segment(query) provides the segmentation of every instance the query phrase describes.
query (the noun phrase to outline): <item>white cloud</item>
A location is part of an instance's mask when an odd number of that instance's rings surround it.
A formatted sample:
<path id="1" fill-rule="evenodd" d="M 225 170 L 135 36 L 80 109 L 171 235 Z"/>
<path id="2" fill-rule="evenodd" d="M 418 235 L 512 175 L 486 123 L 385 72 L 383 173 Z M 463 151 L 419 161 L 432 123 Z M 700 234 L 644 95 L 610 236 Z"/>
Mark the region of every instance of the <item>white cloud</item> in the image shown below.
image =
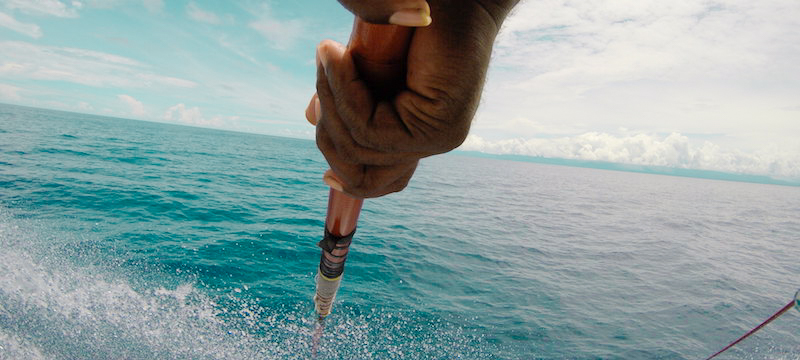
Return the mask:
<path id="1" fill-rule="evenodd" d="M 18 101 L 23 100 L 19 94 L 22 89 L 11 85 L 5 84 L 0 83 L 0 99 L 7 101 Z"/>
<path id="2" fill-rule="evenodd" d="M 298 19 L 292 19 L 284 20 L 274 15 L 272 9 L 266 4 L 264 4 L 257 13 L 259 19 L 250 23 L 249 27 L 254 30 L 267 39 L 271 46 L 280 50 L 285 50 L 292 46 L 303 34 L 307 33 L 305 23 Z"/>
<path id="3" fill-rule="evenodd" d="M 72 18 L 78 17 L 78 12 L 76 11 L 82 7 L 82 3 L 78 1 L 72 1 L 69 5 L 57 0 L 6 0 L 4 4 L 6 8 L 18 10 L 27 13 L 37 15 L 46 15 L 59 17 Z"/>
<path id="4" fill-rule="evenodd" d="M 76 107 L 77 110 L 84 111 L 94 111 L 94 107 L 90 104 L 87 102 L 79 102 Z"/>
<path id="5" fill-rule="evenodd" d="M 477 135 L 470 135 L 458 150 L 477 151 L 494 154 L 517 154 L 538 157 L 598 161 L 627 164 L 720 171 L 725 172 L 767 175 L 782 178 L 800 179 L 800 146 L 793 149 L 773 149 L 750 153 L 733 150 L 727 150 L 709 141 L 705 141 L 698 145 L 694 145 L 687 136 L 675 133 L 664 136 L 645 134 L 613 135 L 606 133 L 591 132 L 575 136 L 552 138 L 515 139 L 495 141 L 488 141 Z"/>
<path id="6" fill-rule="evenodd" d="M 200 9 L 193 1 L 187 5 L 187 15 L 192 19 L 196 21 L 203 22 L 211 24 L 219 24 L 220 20 L 218 16 L 214 13 Z"/>
<path id="7" fill-rule="evenodd" d="M 202 113 L 198 107 L 190 108 L 187 109 L 183 103 L 180 103 L 169 108 L 164 114 L 163 119 L 169 121 L 175 121 L 189 124 L 193 124 L 202 121 L 203 119 Z"/>
<path id="8" fill-rule="evenodd" d="M 230 127 L 231 123 L 239 119 L 237 116 L 229 117 L 217 116 L 210 118 L 206 118 L 198 107 L 187 108 L 182 102 L 167 109 L 163 116 L 164 121 L 177 122 L 189 125 L 207 127 L 214 127 L 218 128 L 225 127 Z"/>
<path id="9" fill-rule="evenodd" d="M 152 87 L 156 85 L 164 85 L 172 87 L 195 87 L 196 83 L 188 80 L 156 74 L 150 71 L 148 66 L 133 59 L 96 51 L 74 48 L 43 46 L 22 42 L 5 41 L 0 43 L 0 75 L 4 76 L 38 80 L 65 81 L 95 87 L 107 87 L 130 88 Z"/>
<path id="10" fill-rule="evenodd" d="M 39 38 L 43 36 L 43 34 L 39 26 L 35 24 L 31 24 L 20 22 L 8 15 L 0 11 L 0 26 L 5 27 L 13 31 L 35 38 Z"/>
<path id="11" fill-rule="evenodd" d="M 121 94 L 117 97 L 129 107 L 131 115 L 138 117 L 142 117 L 146 115 L 146 111 L 143 103 L 139 101 L 131 96 L 125 94 Z"/>

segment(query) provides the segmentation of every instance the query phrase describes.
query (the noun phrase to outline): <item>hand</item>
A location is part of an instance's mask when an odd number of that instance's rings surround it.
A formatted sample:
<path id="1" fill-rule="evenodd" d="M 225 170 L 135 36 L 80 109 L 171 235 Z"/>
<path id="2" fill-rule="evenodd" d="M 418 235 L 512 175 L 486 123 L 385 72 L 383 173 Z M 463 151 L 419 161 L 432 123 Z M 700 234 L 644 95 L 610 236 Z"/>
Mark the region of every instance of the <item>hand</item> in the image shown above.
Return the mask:
<path id="1" fill-rule="evenodd" d="M 405 88 L 388 100 L 377 99 L 357 73 L 352 56 L 342 44 L 324 40 L 317 48 L 317 91 L 306 111 L 307 120 L 317 126 L 317 144 L 333 171 L 326 173 L 325 180 L 332 187 L 357 197 L 376 197 L 405 189 L 420 158 L 453 150 L 464 141 L 477 108 L 494 41 L 501 23 L 516 2 L 512 0 L 430 0 L 429 4 L 420 0 L 339 0 L 343 5 L 358 16 L 371 22 L 422 26 L 414 32 L 408 54 Z"/>

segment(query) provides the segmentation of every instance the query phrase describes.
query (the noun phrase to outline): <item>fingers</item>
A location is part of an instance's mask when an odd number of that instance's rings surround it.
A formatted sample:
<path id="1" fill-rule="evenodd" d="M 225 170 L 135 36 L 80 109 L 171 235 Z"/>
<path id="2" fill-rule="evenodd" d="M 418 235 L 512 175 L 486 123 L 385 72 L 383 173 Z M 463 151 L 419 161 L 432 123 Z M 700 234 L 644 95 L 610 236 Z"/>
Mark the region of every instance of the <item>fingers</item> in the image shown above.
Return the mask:
<path id="1" fill-rule="evenodd" d="M 363 161 L 358 160 L 364 157 L 353 156 L 357 153 L 340 150 L 347 147 L 337 145 L 333 138 L 338 133 L 327 129 L 330 118 L 334 118 L 335 114 L 326 113 L 320 118 L 316 130 L 316 144 L 331 167 L 324 176 L 324 181 L 333 188 L 356 197 L 365 198 L 377 197 L 400 191 L 405 188 L 413 174 L 419 157 L 414 156 L 410 158 L 395 154 L 385 154 L 387 160 L 375 154 L 369 166 Z M 390 163 L 393 165 L 373 165 L 376 163 Z M 345 141 L 350 137 L 344 135 Z M 370 150 L 362 149 L 362 152 Z M 407 161 L 397 163 L 403 160 Z"/>
<path id="2" fill-rule="evenodd" d="M 409 162 L 411 158 L 417 159 L 429 155 L 415 151 L 384 151 L 371 145 L 381 141 L 377 137 L 381 137 L 385 143 L 408 143 L 412 141 L 395 114 L 385 115 L 392 118 L 387 120 L 380 120 L 383 114 L 379 111 L 373 119 L 374 100 L 367 85 L 359 79 L 351 57 L 347 54 L 342 46 L 331 41 L 320 44 L 319 57 L 323 66 L 318 67 L 317 98 L 323 110 L 317 121 L 318 131 L 324 131 L 332 143 L 332 151 L 336 151 L 339 158 L 349 163 L 356 164 L 386 166 Z M 370 122 L 380 123 L 380 130 L 369 133 L 358 130 Z M 357 133 L 361 133 L 368 137 L 376 136 L 375 142 L 361 141 L 353 135 Z M 390 104 L 382 101 L 379 108 L 386 108 Z"/>
<path id="3" fill-rule="evenodd" d="M 325 172 L 323 180 L 327 184 L 332 188 L 356 197 L 364 198 L 377 197 L 396 192 L 400 192 L 408 185 L 410 180 L 412 177 L 418 163 L 416 162 L 403 169 L 405 172 L 401 171 L 398 173 L 402 174 L 393 181 L 387 181 L 388 185 L 382 186 L 380 190 L 362 188 L 356 189 L 351 188 L 345 189 L 343 183 L 335 173 L 330 169 Z M 385 179 L 379 176 L 372 175 L 371 177 Z"/>
<path id="4" fill-rule="evenodd" d="M 405 122 L 398 114 L 393 103 L 386 101 L 376 102 L 368 85 L 359 75 L 352 57 L 341 45 L 331 41 L 323 41 L 318 48 L 321 68 L 318 69 L 317 92 L 323 109 L 330 109 L 337 114 L 329 119 L 329 130 L 348 134 L 349 147 L 371 149 L 384 153 L 395 153 L 422 157 L 432 154 L 418 151 L 421 139 L 415 136 L 414 129 L 419 134 L 423 125 L 415 122 Z M 414 115 L 408 119 L 418 119 Z"/>
<path id="5" fill-rule="evenodd" d="M 350 0 L 339 0 L 340 3 L 354 14 L 370 23 L 383 24 L 392 24 L 413 27 L 420 27 L 429 25 L 431 23 L 430 8 L 426 0 L 384 0 L 380 1 Z"/>
<path id="6" fill-rule="evenodd" d="M 371 198 L 383 196 L 392 193 L 401 191 L 406 188 L 415 171 L 418 161 L 400 166 L 381 168 L 371 168 L 361 174 L 363 179 L 371 179 L 358 186 L 347 186 L 344 181 L 330 169 L 326 171 L 323 179 L 325 183 L 332 188 L 358 198 Z"/>
<path id="7" fill-rule="evenodd" d="M 355 196 L 364 198 L 375 197 L 402 190 L 407 184 L 414 172 L 418 161 L 417 157 L 404 158 L 405 162 L 385 166 L 377 165 L 366 165 L 362 162 L 354 162 L 342 156 L 342 153 L 337 148 L 329 132 L 325 127 L 328 115 L 324 115 L 317 127 L 316 136 L 316 144 L 331 167 L 332 173 L 328 172 L 324 179 L 330 186 L 336 189 Z"/>
<path id="8" fill-rule="evenodd" d="M 341 192 L 344 192 L 344 186 L 341 180 L 335 174 L 330 168 L 324 174 L 323 181 L 332 188 Z"/>

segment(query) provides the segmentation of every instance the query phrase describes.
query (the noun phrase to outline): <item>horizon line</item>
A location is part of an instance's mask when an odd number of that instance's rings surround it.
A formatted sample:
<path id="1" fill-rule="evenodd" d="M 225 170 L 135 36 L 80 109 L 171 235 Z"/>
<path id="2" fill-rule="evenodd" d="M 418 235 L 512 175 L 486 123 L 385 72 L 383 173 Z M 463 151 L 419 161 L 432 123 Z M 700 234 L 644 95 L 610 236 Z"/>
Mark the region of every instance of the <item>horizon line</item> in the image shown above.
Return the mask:
<path id="1" fill-rule="evenodd" d="M 796 187 L 800 187 L 800 179 L 783 179 L 764 174 L 738 173 L 704 169 L 635 164 L 627 163 L 537 156 L 521 154 L 497 154 L 473 150 L 461 150 L 457 148 L 441 155 L 447 154 L 502 160 L 562 166 L 646 174 L 703 179 Z M 57 109 L 6 103 L 0 102 L 0 105 L 91 116 L 126 121 L 140 121 L 156 124 L 176 126 L 261 136 L 266 136 L 297 140 L 314 141 L 314 139 L 263 132 L 255 132 L 172 122 L 127 118 L 111 115 L 105 115 L 93 113 L 86 113 L 69 110 Z"/>

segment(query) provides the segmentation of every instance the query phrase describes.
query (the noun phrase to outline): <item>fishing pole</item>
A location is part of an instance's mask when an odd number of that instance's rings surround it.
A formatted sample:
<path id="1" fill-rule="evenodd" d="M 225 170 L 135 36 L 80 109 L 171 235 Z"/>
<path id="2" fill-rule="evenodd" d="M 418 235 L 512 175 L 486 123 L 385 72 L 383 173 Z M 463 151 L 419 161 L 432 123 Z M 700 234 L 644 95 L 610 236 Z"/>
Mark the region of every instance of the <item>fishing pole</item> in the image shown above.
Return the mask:
<path id="1" fill-rule="evenodd" d="M 795 308 L 800 312 L 800 290 L 798 290 L 795 295 L 794 299 L 786 305 L 780 310 L 774 314 L 769 318 L 734 341 L 721 350 L 715 353 L 709 357 L 704 360 L 710 360 L 721 354 L 734 346 L 740 342 L 754 334 L 762 328 L 787 312 L 791 309 Z"/>
<path id="2" fill-rule="evenodd" d="M 316 281 L 316 292 L 313 298 L 318 319 L 312 338 L 312 356 L 316 356 L 317 348 L 324 329 L 324 320 L 331 312 L 333 304 L 340 285 L 346 259 L 352 239 L 355 233 L 363 199 L 351 196 L 332 188 L 330 188 L 327 212 L 323 239 L 317 244 L 322 248 Z M 376 97 L 375 102 L 390 99 L 405 81 L 406 67 L 405 60 L 413 29 L 399 26 L 370 24 L 356 17 L 348 46 L 348 50 L 352 56 L 360 76 L 365 79 Z"/>

